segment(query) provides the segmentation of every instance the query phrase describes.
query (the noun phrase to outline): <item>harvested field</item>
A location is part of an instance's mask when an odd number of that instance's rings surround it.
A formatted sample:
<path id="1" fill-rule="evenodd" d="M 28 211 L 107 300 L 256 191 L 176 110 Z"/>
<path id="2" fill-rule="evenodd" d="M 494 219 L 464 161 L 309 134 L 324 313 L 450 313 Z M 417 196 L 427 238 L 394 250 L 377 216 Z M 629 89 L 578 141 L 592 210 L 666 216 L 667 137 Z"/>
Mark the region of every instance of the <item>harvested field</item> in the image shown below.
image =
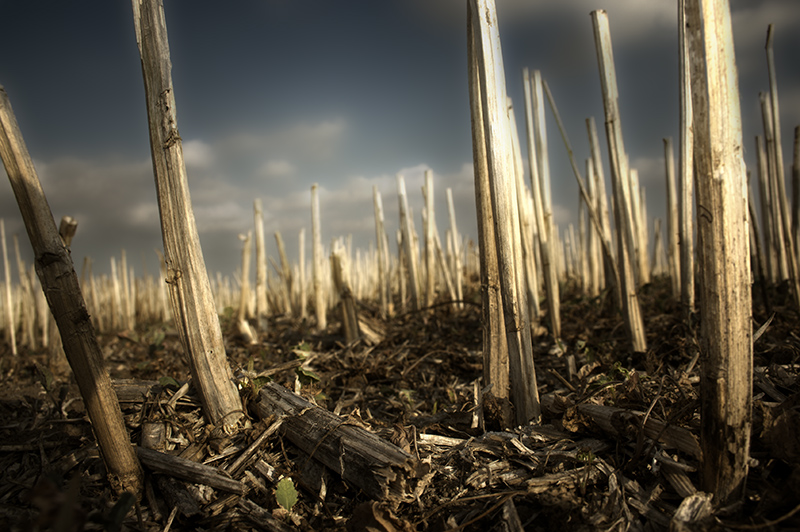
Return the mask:
<path id="1" fill-rule="evenodd" d="M 127 499 L 114 500 L 81 398 L 69 373 L 51 373 L 45 353 L 23 353 L 15 360 L 3 345 L 0 411 L 0 512 L 11 530 L 455 530 L 798 530 L 800 454 L 797 406 L 800 341 L 794 330 L 795 315 L 785 289 L 770 290 L 775 316 L 755 342 L 754 425 L 745 503 L 688 525 L 680 523 L 690 501 L 699 501 L 699 446 L 698 347 L 684 327 L 664 277 L 643 288 L 641 298 L 650 349 L 644 356 L 631 354 L 619 317 L 611 316 L 606 298 L 589 299 L 565 289 L 562 302 L 564 351 L 560 357 L 546 334 L 535 338 L 537 377 L 544 410 L 543 423 L 504 431 L 491 424 L 490 405 L 480 402 L 482 368 L 480 311 L 474 283 L 462 311 L 446 303 L 381 321 L 376 309 L 359 308 L 382 339 L 374 345 L 345 345 L 334 320 L 325 334 L 312 333 L 305 322 L 276 317 L 255 346 L 239 340 L 232 311 L 223 321 L 227 350 L 249 418 L 239 431 L 228 434 L 205 423 L 188 377 L 178 336 L 168 325 L 154 324 L 100 338 L 108 369 L 114 380 L 132 440 L 184 461 L 160 461 L 140 452 L 146 472 L 146 495 L 138 505 Z M 361 454 L 348 454 L 362 431 L 379 437 L 392 457 L 408 459 L 390 471 L 367 470 L 351 473 Z M 310 405 L 286 417 L 264 416 L 263 394 L 274 388 L 297 391 Z M 320 437 L 297 431 L 297 424 L 318 410 L 337 414 L 337 421 Z M 334 442 L 342 451 L 339 466 L 321 465 L 324 445 Z M 756 300 L 754 330 L 769 320 Z M 569 353 L 575 356 L 577 373 L 569 380 L 565 362 Z M 208 466 L 202 472 L 178 466 L 187 461 Z M 486 409 L 487 427 L 481 428 L 480 408 Z"/>

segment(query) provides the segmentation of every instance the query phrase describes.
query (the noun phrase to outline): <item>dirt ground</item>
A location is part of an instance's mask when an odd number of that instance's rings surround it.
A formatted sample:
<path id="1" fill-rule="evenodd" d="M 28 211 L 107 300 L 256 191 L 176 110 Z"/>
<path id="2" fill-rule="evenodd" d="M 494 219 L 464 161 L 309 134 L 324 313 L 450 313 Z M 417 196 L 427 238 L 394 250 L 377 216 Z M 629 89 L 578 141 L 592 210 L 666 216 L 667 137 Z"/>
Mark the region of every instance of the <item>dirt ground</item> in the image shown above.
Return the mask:
<path id="1" fill-rule="evenodd" d="M 190 377 L 175 330 L 160 323 L 100 337 L 111 378 L 131 383 L 149 383 L 148 394 L 120 401 L 133 442 L 139 445 L 153 427 L 162 427 L 160 451 L 205 463 L 243 484 L 245 493 L 230 493 L 145 468 L 147 489 L 142 501 L 112 495 L 80 395 L 69 372 L 56 370 L 46 352 L 23 352 L 15 359 L 5 344 L 0 351 L 0 518 L 10 530 L 371 530 L 384 532 L 426 530 L 675 530 L 800 530 L 800 403 L 798 313 L 791 307 L 786 286 L 769 289 L 770 315 L 766 311 L 761 291 L 754 289 L 754 330 L 762 333 L 754 343 L 754 402 L 750 468 L 744 502 L 717 511 L 687 528 L 673 519 L 683 500 L 702 488 L 699 477 L 699 350 L 695 333 L 684 324 L 666 282 L 660 280 L 642 289 L 641 300 L 649 348 L 646 354 L 631 354 L 621 320 L 605 297 L 589 299 L 570 289 L 562 295 L 562 349 L 545 331 L 534 339 L 537 379 L 544 409 L 541 425 L 501 429 L 490 420 L 481 427 L 482 329 L 478 294 L 473 291 L 460 310 L 447 303 L 384 320 L 367 304 L 359 311 L 381 338 L 376 344 L 345 345 L 333 311 L 329 330 L 319 335 L 304 321 L 281 317 L 272 319 L 257 345 L 244 345 L 229 313 L 222 317 L 228 353 L 249 419 L 236 434 L 222 434 L 206 424 L 192 388 L 180 390 Z M 423 467 L 410 497 L 376 499 L 305 453 L 274 418 L 260 419 L 254 408 L 267 381 L 278 383 L 401 449 Z"/>

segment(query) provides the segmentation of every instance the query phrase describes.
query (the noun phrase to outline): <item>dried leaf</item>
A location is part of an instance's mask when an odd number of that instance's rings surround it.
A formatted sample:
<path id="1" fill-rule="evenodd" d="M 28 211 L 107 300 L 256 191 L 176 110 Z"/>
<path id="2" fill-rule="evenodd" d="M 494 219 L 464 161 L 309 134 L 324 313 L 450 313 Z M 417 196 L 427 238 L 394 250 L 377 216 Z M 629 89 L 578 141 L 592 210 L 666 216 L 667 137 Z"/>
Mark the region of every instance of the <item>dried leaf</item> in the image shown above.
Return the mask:
<path id="1" fill-rule="evenodd" d="M 754 344 L 764 333 L 773 321 L 775 314 L 773 313 L 767 321 L 753 334 L 753 338 L 752 343 Z"/>
<path id="2" fill-rule="evenodd" d="M 380 506 L 378 502 L 363 502 L 355 508 L 352 516 L 347 525 L 348 532 L 397 532 L 398 530 L 393 522 L 396 518 L 392 515 L 390 511 Z"/>

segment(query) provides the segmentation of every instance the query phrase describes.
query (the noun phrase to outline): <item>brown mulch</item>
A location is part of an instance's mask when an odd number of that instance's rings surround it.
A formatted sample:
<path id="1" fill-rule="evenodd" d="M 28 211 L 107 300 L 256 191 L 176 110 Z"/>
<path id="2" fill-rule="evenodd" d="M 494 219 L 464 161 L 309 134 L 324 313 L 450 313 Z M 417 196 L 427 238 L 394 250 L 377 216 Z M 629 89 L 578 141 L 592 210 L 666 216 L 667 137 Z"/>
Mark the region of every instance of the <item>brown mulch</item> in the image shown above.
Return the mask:
<path id="1" fill-rule="evenodd" d="M 702 501 L 699 473 L 698 322 L 688 329 L 665 281 L 659 280 L 640 291 L 649 349 L 645 354 L 630 353 L 620 317 L 613 315 L 606 297 L 588 298 L 568 288 L 562 296 L 562 343 L 558 347 L 547 333 L 535 338 L 536 371 L 544 412 L 542 424 L 505 429 L 482 420 L 482 328 L 477 294 L 470 295 L 461 310 L 447 303 L 381 320 L 370 305 L 360 307 L 361 315 L 380 336 L 380 342 L 345 345 L 334 320 L 326 334 L 315 333 L 306 321 L 275 317 L 257 345 L 244 345 L 229 314 L 222 318 L 229 355 L 249 419 L 231 435 L 207 425 L 192 387 L 180 387 L 191 380 L 176 333 L 160 323 L 100 338 L 112 378 L 132 388 L 146 385 L 147 394 L 117 392 L 134 444 L 155 436 L 156 450 L 205 464 L 243 488 L 243 494 L 190 482 L 145 468 L 147 491 L 140 502 L 113 496 L 80 396 L 68 371 L 51 371 L 46 352 L 23 353 L 15 360 L 4 345 L 0 354 L 0 521 L 11 530 L 372 530 L 384 532 L 426 530 L 714 530 L 799 530 L 800 493 L 800 405 L 798 313 L 792 309 L 785 286 L 769 290 L 773 319 L 754 343 L 754 403 L 750 469 L 744 502 L 715 512 L 688 527 L 673 518 L 685 500 Z M 375 500 L 295 445 L 279 419 L 260 419 L 254 412 L 262 389 L 270 379 L 342 418 L 342 422 L 368 430 L 428 467 L 411 500 Z M 287 512 L 275 496 L 281 479 L 290 479 L 298 498 Z M 759 292 L 754 290 L 754 332 L 769 320 Z"/>

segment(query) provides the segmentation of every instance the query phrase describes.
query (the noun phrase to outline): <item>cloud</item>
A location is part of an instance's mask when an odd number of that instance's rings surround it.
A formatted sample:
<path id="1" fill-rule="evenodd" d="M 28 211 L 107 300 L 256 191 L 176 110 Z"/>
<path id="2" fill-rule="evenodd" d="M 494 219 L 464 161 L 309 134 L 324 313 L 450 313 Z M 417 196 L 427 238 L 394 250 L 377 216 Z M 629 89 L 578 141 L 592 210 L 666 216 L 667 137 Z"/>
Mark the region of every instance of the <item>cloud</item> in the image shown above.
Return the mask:
<path id="1" fill-rule="evenodd" d="M 553 213 L 553 219 L 555 223 L 563 229 L 565 229 L 570 223 L 577 224 L 578 220 L 578 216 L 576 212 L 566 206 L 556 203 L 554 203 L 552 207 Z"/>
<path id="2" fill-rule="evenodd" d="M 272 160 L 266 161 L 259 169 L 257 174 L 261 177 L 269 178 L 278 177 L 284 177 L 296 174 L 296 167 L 288 161 L 282 159 L 280 160 Z"/>
<path id="3" fill-rule="evenodd" d="M 589 36 L 591 31 L 589 15 L 593 9 L 604 9 L 608 14 L 614 43 L 621 44 L 653 37 L 653 33 L 677 28 L 677 6 L 672 2 L 665 1 L 645 2 L 638 0 L 608 0 L 595 5 L 580 1 L 568 1 L 534 2 L 530 0 L 497 0 L 496 4 L 501 34 L 506 30 L 528 27 L 563 27 L 566 20 L 571 20 L 573 27 L 580 23 Z M 427 0 L 409 0 L 412 9 L 420 15 L 439 23 L 446 23 L 465 27 L 465 14 L 463 2 L 452 0 L 431 1 Z"/>
<path id="4" fill-rule="evenodd" d="M 287 157 L 293 160 L 311 159 L 316 160 L 329 158 L 337 153 L 347 132 L 347 121 L 341 117 L 312 123 L 301 122 L 274 127 L 259 131 L 237 131 L 218 138 L 214 142 L 215 148 L 222 151 L 227 155 L 256 154 L 263 158 L 272 157 Z"/>
<path id="5" fill-rule="evenodd" d="M 160 220 L 158 207 L 156 202 L 146 202 L 131 206 L 129 210 L 129 215 L 128 219 L 131 225 L 134 226 L 150 229 L 154 226 L 160 227 Z"/>
<path id="6" fill-rule="evenodd" d="M 78 258 L 88 256 L 95 260 L 96 270 L 101 271 L 108 267 L 108 258 L 125 248 L 131 261 L 141 256 L 149 262 L 148 270 L 155 271 L 155 255 L 152 250 L 162 248 L 159 212 L 150 161 L 128 161 L 104 159 L 60 158 L 49 162 L 35 161 L 56 219 L 68 213 L 79 221 L 78 233 L 73 244 L 73 255 Z M 421 231 L 422 193 L 423 176 L 429 165 L 421 163 L 400 168 L 395 172 L 370 176 L 354 174 L 339 181 L 320 182 L 319 193 L 322 216 L 323 243 L 327 246 L 333 238 L 353 236 L 355 248 L 367 249 L 375 239 L 373 200 L 373 185 L 382 195 L 387 233 L 393 246 L 399 225 L 396 173 L 404 176 L 417 230 Z M 205 164 L 190 167 L 189 178 L 194 214 L 210 271 L 232 272 L 240 261 L 238 235 L 251 229 L 253 222 L 252 201 L 258 195 L 248 183 L 233 178 L 221 171 L 220 157 L 212 157 Z M 306 256 L 310 257 L 311 230 L 310 187 L 295 185 L 293 189 L 279 194 L 263 194 L 265 229 L 268 236 L 268 252 L 275 257 L 273 232 L 282 232 L 291 259 L 297 258 L 297 235 L 303 227 L 306 232 Z M 464 163 L 457 172 L 450 174 L 434 173 L 436 214 L 442 240 L 449 223 L 445 189 L 453 188 L 460 234 L 475 237 L 475 224 L 472 164 Z M 197 149 L 219 153 L 214 143 L 196 140 L 189 143 L 190 151 Z M 7 219 L 7 231 L 19 232 L 21 224 Z M 3 194 L 4 205 L 13 201 Z M 285 165 L 273 164 L 273 170 Z"/>
<path id="7" fill-rule="evenodd" d="M 232 198 L 250 204 L 254 195 L 269 195 L 284 196 L 299 188 L 308 186 L 317 175 L 330 176 L 331 169 L 348 160 L 343 151 L 343 146 L 348 136 L 347 122 L 342 117 L 309 122 L 303 121 L 249 130 L 236 130 L 221 133 L 213 138 L 194 139 L 184 144 L 184 150 L 193 201 L 200 203 Z"/>
<path id="8" fill-rule="evenodd" d="M 629 42 L 651 37 L 654 31 L 662 31 L 677 27 L 677 6 L 672 2 L 642 2 L 638 0 L 606 0 L 600 4 L 590 6 L 583 2 L 531 2 L 527 0 L 500 0 L 497 4 L 498 14 L 501 23 L 514 24 L 546 24 L 548 19 L 568 17 L 577 20 L 585 20 L 588 32 L 590 12 L 596 9 L 603 9 L 608 15 L 614 43 Z"/>
<path id="9" fill-rule="evenodd" d="M 377 187 L 382 199 L 386 232 L 393 247 L 396 233 L 399 226 L 399 213 L 396 175 L 404 175 L 409 205 L 414 215 L 414 221 L 418 234 L 421 230 L 421 217 L 423 202 L 421 190 L 425 170 L 430 168 L 425 163 L 399 168 L 396 172 L 370 176 L 353 175 L 336 182 L 321 182 L 318 187 L 323 245 L 327 247 L 333 239 L 352 235 L 356 248 L 366 249 L 375 242 L 375 226 L 373 196 L 373 187 Z M 310 258 L 311 228 L 311 200 L 310 187 L 280 196 L 264 196 L 265 228 L 268 234 L 278 230 L 282 233 L 290 257 L 297 257 L 297 236 L 301 228 L 306 228 L 306 256 Z M 464 163 L 456 173 L 441 174 L 434 172 L 435 208 L 437 222 L 442 240 L 450 225 L 446 194 L 446 188 L 452 188 L 459 234 L 476 238 L 476 225 L 472 167 L 471 163 Z"/>
<path id="10" fill-rule="evenodd" d="M 187 167 L 208 168 L 213 164 L 214 160 L 213 148 L 207 143 L 201 140 L 189 140 L 182 143 L 184 160 Z"/>
<path id="11" fill-rule="evenodd" d="M 108 258 L 123 249 L 150 251 L 161 246 L 161 235 L 151 160 L 126 160 L 110 157 L 91 159 L 76 157 L 61 157 L 49 161 L 35 160 L 34 164 L 56 223 L 65 215 L 72 216 L 78 223 L 77 233 L 71 245 L 73 260 L 79 265 L 83 257 L 91 257 L 99 266 L 98 270 L 104 270 L 108 263 Z M 19 234 L 23 260 L 31 261 L 31 249 L 25 238 L 23 225 L 16 207 L 11 207 L 13 194 L 1 194 L 3 210 L 14 217 L 9 229 L 11 234 Z M 4 210 L 8 203 L 9 210 Z"/>
<path id="12" fill-rule="evenodd" d="M 630 167 L 638 171 L 640 185 L 647 188 L 666 187 L 665 175 L 666 171 L 663 157 L 637 157 L 630 163 Z"/>
<path id="13" fill-rule="evenodd" d="M 199 233 L 224 232 L 230 232 L 234 239 L 238 233 L 247 230 L 252 222 L 252 206 L 243 206 L 238 202 L 232 199 L 211 203 L 195 204 L 193 208 Z"/>
<path id="14" fill-rule="evenodd" d="M 125 161 L 102 159 L 88 159 L 73 157 L 62 157 L 51 162 L 35 161 L 35 166 L 49 203 L 55 216 L 71 215 L 77 218 L 76 212 L 83 212 L 84 219 L 78 219 L 79 224 L 105 224 L 112 221 L 116 226 L 129 217 L 134 209 L 143 202 L 155 204 L 156 198 L 151 161 Z"/>

